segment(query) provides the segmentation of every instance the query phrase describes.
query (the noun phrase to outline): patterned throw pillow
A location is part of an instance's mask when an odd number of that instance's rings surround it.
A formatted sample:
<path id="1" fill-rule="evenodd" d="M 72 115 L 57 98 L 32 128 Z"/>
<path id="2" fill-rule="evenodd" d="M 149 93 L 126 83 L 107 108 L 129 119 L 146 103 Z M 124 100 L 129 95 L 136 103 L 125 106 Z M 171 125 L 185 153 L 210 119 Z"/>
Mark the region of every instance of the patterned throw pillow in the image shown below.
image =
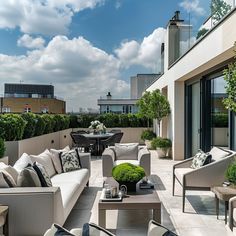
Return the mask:
<path id="1" fill-rule="evenodd" d="M 67 152 L 61 152 L 59 156 L 60 158 L 63 172 L 68 172 L 80 169 L 81 168 L 80 159 L 78 151 L 78 149 L 73 149 Z"/>
<path id="2" fill-rule="evenodd" d="M 210 162 L 211 158 L 211 154 L 207 153 L 204 153 L 200 148 L 194 157 L 192 161 L 192 163 L 191 168 L 196 169 L 201 167 L 205 164 L 211 163 Z"/>
<path id="3" fill-rule="evenodd" d="M 75 235 L 69 232 L 69 231 L 57 224 L 53 224 L 49 230 L 43 235 L 46 236 L 75 236 Z"/>
<path id="4" fill-rule="evenodd" d="M 105 229 L 95 224 L 91 223 L 87 223 L 83 225 L 83 231 L 82 236 L 116 236 Z"/>
<path id="5" fill-rule="evenodd" d="M 37 162 L 36 161 L 33 165 L 33 167 L 37 174 L 40 180 L 42 188 L 43 187 L 51 187 L 52 185 L 52 183 L 49 175 L 44 167 L 44 166 Z"/>
<path id="6" fill-rule="evenodd" d="M 176 234 L 171 231 L 160 224 L 152 220 L 149 223 L 148 229 L 148 233 L 147 236 L 158 236 L 156 235 L 161 236 L 177 236 Z"/>

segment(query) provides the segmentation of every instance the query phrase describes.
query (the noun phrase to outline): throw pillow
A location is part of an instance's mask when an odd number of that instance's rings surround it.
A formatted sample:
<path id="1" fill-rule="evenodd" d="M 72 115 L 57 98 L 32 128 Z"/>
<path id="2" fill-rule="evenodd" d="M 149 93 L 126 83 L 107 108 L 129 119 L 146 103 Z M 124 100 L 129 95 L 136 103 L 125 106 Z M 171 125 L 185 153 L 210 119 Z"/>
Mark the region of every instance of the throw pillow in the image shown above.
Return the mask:
<path id="1" fill-rule="evenodd" d="M 44 152 L 38 155 L 30 155 L 30 157 L 33 163 L 36 162 L 37 162 L 44 166 L 46 170 L 50 177 L 51 177 L 56 174 L 56 171 L 53 164 L 52 159 L 52 155 L 51 153 L 47 148 Z"/>
<path id="2" fill-rule="evenodd" d="M 83 229 L 82 236 L 98 236 L 96 235 L 105 236 L 115 236 L 115 235 L 103 228 L 95 224 L 91 223 L 86 223 L 83 225 Z"/>
<path id="3" fill-rule="evenodd" d="M 1 170 L 0 173 L 1 175 L 0 179 L 1 179 L 0 183 L 0 187 L 7 188 L 12 187 L 16 187 L 16 183 L 12 177 L 7 171 L 3 170 Z"/>
<path id="4" fill-rule="evenodd" d="M 22 170 L 30 164 L 33 165 L 33 163 L 29 155 L 25 153 L 23 153 L 21 157 L 17 160 L 13 167 L 19 172 L 21 172 L 21 170 Z"/>
<path id="5" fill-rule="evenodd" d="M 44 167 L 44 166 L 37 162 L 36 161 L 33 165 L 33 167 L 37 174 L 41 183 L 41 186 L 44 187 L 51 187 L 52 185 L 52 183 L 49 175 Z"/>
<path id="6" fill-rule="evenodd" d="M 116 158 L 118 160 L 137 160 L 138 154 L 138 143 L 134 143 L 118 144 L 119 143 L 115 144 L 115 148 Z"/>
<path id="7" fill-rule="evenodd" d="M 224 149 L 217 147 L 213 147 L 210 151 L 209 153 L 212 155 L 212 160 L 216 161 L 220 160 L 225 157 L 226 157 L 230 155 L 232 153 Z"/>
<path id="8" fill-rule="evenodd" d="M 54 165 L 55 169 L 58 174 L 62 173 L 62 168 L 60 159 L 59 154 L 62 152 L 66 152 L 70 150 L 69 146 L 67 146 L 63 149 L 59 150 L 54 149 L 50 149 L 51 155 L 52 153 L 51 159 L 52 157 L 52 161 Z"/>
<path id="9" fill-rule="evenodd" d="M 80 160 L 79 156 L 78 149 L 73 149 L 67 152 L 61 152 L 59 156 L 60 158 L 63 172 L 68 172 L 80 169 L 81 167 Z"/>
<path id="10" fill-rule="evenodd" d="M 0 170 L 4 170 L 8 172 L 14 180 L 16 184 L 18 175 L 19 174 L 15 168 L 9 165 L 5 165 L 7 164 L 1 162 L 0 165 Z"/>
<path id="11" fill-rule="evenodd" d="M 194 157 L 192 161 L 192 163 L 191 168 L 196 169 L 202 167 L 206 161 L 207 160 L 208 162 L 207 158 L 211 155 L 208 153 L 204 153 L 200 148 Z"/>
<path id="12" fill-rule="evenodd" d="M 43 235 L 46 236 L 75 236 L 75 235 L 71 233 L 67 230 L 61 226 L 57 224 L 53 224 L 49 230 Z"/>
<path id="13" fill-rule="evenodd" d="M 36 172 L 32 166 L 30 165 L 29 165 L 21 171 L 18 177 L 17 182 L 17 186 L 22 187 L 41 187 L 41 183 L 39 178 Z"/>
<path id="14" fill-rule="evenodd" d="M 177 235 L 165 227 L 158 223 L 152 220 L 149 223 L 148 229 L 148 233 L 147 236 L 158 236 L 156 235 L 161 236 L 177 236 Z"/>

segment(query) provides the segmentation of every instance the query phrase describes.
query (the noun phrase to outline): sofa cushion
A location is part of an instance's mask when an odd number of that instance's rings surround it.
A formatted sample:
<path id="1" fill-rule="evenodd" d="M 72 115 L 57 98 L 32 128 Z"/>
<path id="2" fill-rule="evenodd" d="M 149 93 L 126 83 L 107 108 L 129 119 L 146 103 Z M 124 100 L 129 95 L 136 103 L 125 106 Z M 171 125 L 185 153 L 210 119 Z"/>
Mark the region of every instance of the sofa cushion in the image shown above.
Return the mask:
<path id="1" fill-rule="evenodd" d="M 30 164 L 29 166 L 23 169 L 20 173 L 17 180 L 17 186 L 22 187 L 41 187 L 41 183 L 39 178 L 36 172 L 32 166 Z"/>
<path id="2" fill-rule="evenodd" d="M 193 171 L 193 169 L 191 168 L 176 168 L 175 170 L 175 174 L 176 178 L 180 181 L 181 185 L 183 182 L 183 178 L 184 174 L 186 174 Z"/>
<path id="3" fill-rule="evenodd" d="M 213 147 L 210 151 L 209 153 L 212 155 L 212 160 L 214 161 L 218 161 L 227 156 L 231 154 L 229 151 L 216 147 Z"/>
<path id="4" fill-rule="evenodd" d="M 130 161 L 124 160 L 118 160 L 114 162 L 115 167 L 117 165 L 119 165 L 125 163 L 129 163 L 134 165 L 139 166 L 140 164 L 138 160 L 128 160 Z"/>
<path id="5" fill-rule="evenodd" d="M 33 163 L 29 155 L 25 153 L 23 153 L 21 157 L 17 160 L 13 167 L 19 172 L 21 172 L 21 170 L 22 170 L 30 164 L 33 165 Z"/>
<path id="6" fill-rule="evenodd" d="M 3 170 L 1 170 L 0 173 L 1 177 L 0 175 L 0 187 L 6 188 L 11 187 L 16 187 L 16 183 L 12 177 L 7 171 Z"/>
<path id="7" fill-rule="evenodd" d="M 52 159 L 52 154 L 47 148 L 44 152 L 38 155 L 30 155 L 30 157 L 33 163 L 36 162 L 41 163 L 39 164 L 43 165 L 50 177 L 51 177 L 56 174 L 56 171 L 53 164 Z"/>
<path id="8" fill-rule="evenodd" d="M 41 183 L 41 186 L 44 187 L 51 187 L 52 185 L 52 183 L 49 175 L 46 170 L 44 166 L 37 162 L 36 161 L 33 165 L 33 167 L 37 174 Z"/>
<path id="9" fill-rule="evenodd" d="M 69 146 L 67 146 L 63 149 L 58 149 L 60 150 L 54 149 L 50 149 L 50 151 L 52 154 L 51 159 L 52 157 L 52 161 L 54 165 L 55 169 L 58 174 L 62 173 L 62 169 L 61 162 L 59 156 L 59 155 L 61 152 L 65 152 L 70 150 Z"/>
<path id="10" fill-rule="evenodd" d="M 115 236 L 115 235 L 103 228 L 93 223 L 85 223 L 83 226 L 83 231 L 82 235 L 85 236 Z"/>
<path id="11" fill-rule="evenodd" d="M 81 167 L 79 154 L 77 149 L 72 149 L 72 150 L 65 152 L 61 152 L 59 155 L 61 162 L 61 164 L 63 172 L 68 172 L 80 169 Z"/>
<path id="12" fill-rule="evenodd" d="M 116 160 L 137 160 L 138 156 L 138 143 L 130 143 L 120 144 L 116 143 L 115 146 Z"/>
<path id="13" fill-rule="evenodd" d="M 15 182 L 16 183 L 17 183 L 17 179 L 18 175 L 19 174 L 15 168 L 9 165 L 5 165 L 7 164 L 1 162 L 0 165 L 0 170 L 4 170 L 8 172 L 14 180 Z"/>
<path id="14" fill-rule="evenodd" d="M 177 236 L 177 235 L 165 227 L 158 223 L 152 220 L 149 223 L 148 230 L 148 232 L 147 236 Z"/>
<path id="15" fill-rule="evenodd" d="M 207 160 L 211 158 L 211 154 L 203 152 L 200 148 L 194 157 L 192 161 L 192 163 L 191 168 L 196 169 L 202 167 L 206 161 L 209 162 L 209 161 Z"/>

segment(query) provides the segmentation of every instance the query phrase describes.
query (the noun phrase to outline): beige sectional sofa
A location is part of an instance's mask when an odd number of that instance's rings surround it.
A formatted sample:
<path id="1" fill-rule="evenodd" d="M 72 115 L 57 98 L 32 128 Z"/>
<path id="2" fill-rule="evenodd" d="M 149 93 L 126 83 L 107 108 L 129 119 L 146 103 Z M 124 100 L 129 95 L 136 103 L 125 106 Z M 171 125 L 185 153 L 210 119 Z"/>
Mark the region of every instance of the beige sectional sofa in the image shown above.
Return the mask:
<path id="1" fill-rule="evenodd" d="M 28 235 L 32 236 L 37 235 L 43 235 L 46 230 L 50 227 L 52 223 L 56 223 L 63 225 L 85 186 L 88 185 L 90 174 L 90 162 L 91 158 L 89 153 L 80 153 L 81 169 L 69 172 L 57 174 L 51 176 L 52 187 L 24 187 L 4 188 L 0 188 L 0 204 L 9 206 L 9 236 Z"/>

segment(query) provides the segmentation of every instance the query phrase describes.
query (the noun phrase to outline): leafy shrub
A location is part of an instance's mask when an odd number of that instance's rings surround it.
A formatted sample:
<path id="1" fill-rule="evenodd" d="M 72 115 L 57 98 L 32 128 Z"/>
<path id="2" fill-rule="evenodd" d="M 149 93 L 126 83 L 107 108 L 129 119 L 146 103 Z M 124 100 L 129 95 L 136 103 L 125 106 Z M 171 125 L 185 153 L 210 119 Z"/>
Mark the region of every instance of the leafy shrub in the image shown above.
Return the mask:
<path id="1" fill-rule="evenodd" d="M 35 134 L 35 130 L 37 121 L 36 119 L 36 115 L 32 113 L 24 113 L 21 115 L 24 120 L 26 121 L 26 125 L 24 129 L 23 138 L 24 139 L 33 137 Z"/>
<path id="2" fill-rule="evenodd" d="M 170 139 L 158 137 L 156 138 L 154 138 L 151 142 L 152 149 L 160 148 L 167 149 L 171 147 L 172 145 L 172 143 Z"/>
<path id="3" fill-rule="evenodd" d="M 204 35 L 208 32 L 208 29 L 204 28 L 203 28 L 199 30 L 197 34 L 196 39 L 198 39 Z"/>
<path id="4" fill-rule="evenodd" d="M 53 116 L 54 123 L 53 127 L 53 131 L 55 132 L 61 130 L 62 129 L 64 120 L 62 116 L 58 114 L 57 114 Z"/>
<path id="5" fill-rule="evenodd" d="M 145 175 L 145 172 L 143 168 L 139 166 L 136 166 L 132 164 L 128 163 L 124 163 L 113 167 L 112 171 L 112 175 L 115 180 L 119 182 L 137 182 L 142 179 Z"/>
<path id="6" fill-rule="evenodd" d="M 146 140 L 151 140 L 156 137 L 156 135 L 153 131 L 149 130 L 143 130 L 141 135 L 141 139 L 145 141 Z"/>
<path id="7" fill-rule="evenodd" d="M 233 163 L 229 165 L 226 171 L 225 176 L 229 182 L 234 183 L 232 184 L 236 184 L 236 162 L 233 162 Z"/>
<path id="8" fill-rule="evenodd" d="M 35 136 L 43 135 L 44 133 L 44 132 L 46 125 L 45 119 L 41 116 L 43 115 L 37 115 L 36 113 L 35 117 L 36 121 L 35 132 Z"/>
<path id="9" fill-rule="evenodd" d="M 69 118 L 70 124 L 69 122 L 69 127 L 72 128 L 77 128 L 79 126 L 78 119 L 77 115 L 70 115 Z"/>
<path id="10" fill-rule="evenodd" d="M 12 141 L 21 140 L 23 136 L 25 125 L 26 127 L 26 122 L 20 115 L 16 114 L 5 114 L 0 116 L 0 128 L 1 136 L 4 140 L 8 141 Z"/>
<path id="11" fill-rule="evenodd" d="M 53 117 L 51 115 L 45 114 L 43 115 L 42 116 L 43 121 L 44 119 L 45 124 L 45 128 L 43 133 L 45 134 L 52 133 L 54 130 L 54 124 Z"/>
<path id="12" fill-rule="evenodd" d="M 0 157 L 1 159 L 4 155 L 6 149 L 4 141 L 4 139 L 0 138 Z"/>
<path id="13" fill-rule="evenodd" d="M 215 127 L 228 127 L 228 113 L 215 113 L 214 115 L 213 113 L 212 120 L 212 126 Z"/>
<path id="14" fill-rule="evenodd" d="M 63 123 L 61 129 L 62 130 L 70 128 L 70 116 L 66 115 L 61 115 L 63 120 Z"/>

